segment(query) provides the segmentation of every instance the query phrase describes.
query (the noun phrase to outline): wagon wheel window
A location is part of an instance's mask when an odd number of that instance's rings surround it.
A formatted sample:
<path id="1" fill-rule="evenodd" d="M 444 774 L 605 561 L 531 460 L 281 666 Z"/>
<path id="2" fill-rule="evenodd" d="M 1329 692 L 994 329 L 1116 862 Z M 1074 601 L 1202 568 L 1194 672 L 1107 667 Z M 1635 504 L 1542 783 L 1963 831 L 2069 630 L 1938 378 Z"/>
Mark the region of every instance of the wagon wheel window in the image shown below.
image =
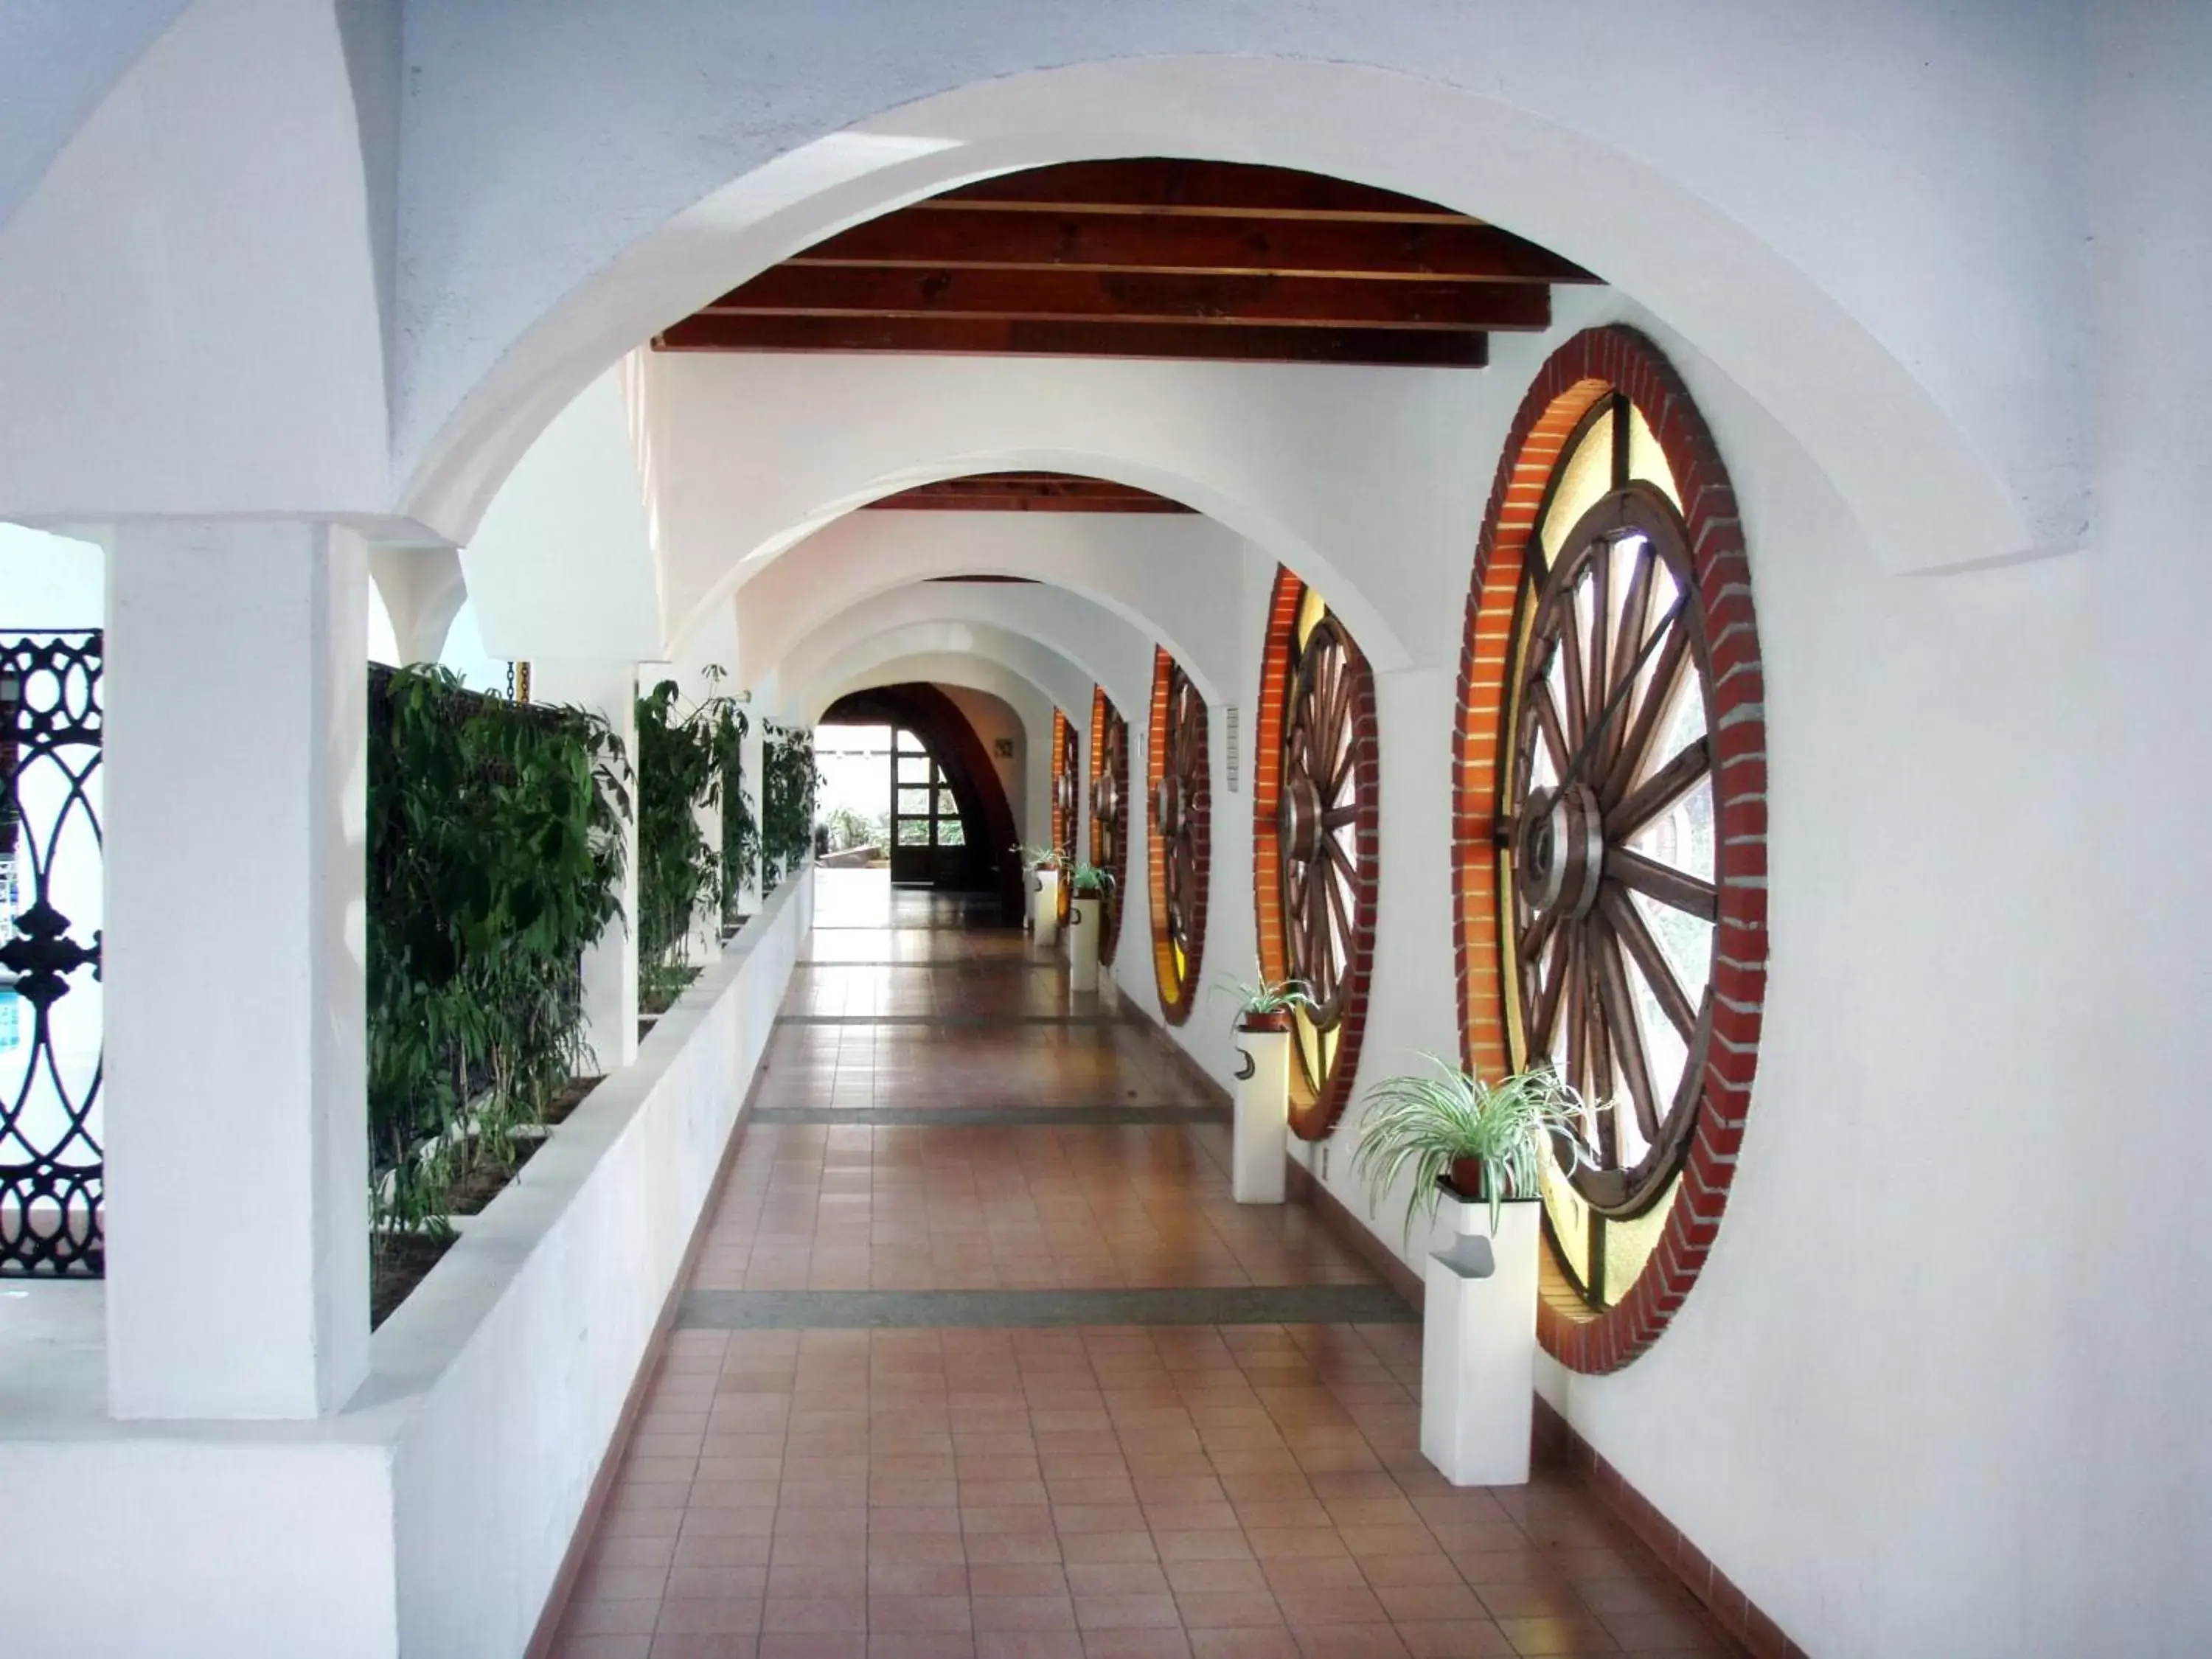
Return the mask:
<path id="1" fill-rule="evenodd" d="M 1102 907 L 1099 956 L 1102 965 L 1111 965 L 1118 942 L 1127 863 L 1128 773 L 1127 762 L 1128 732 L 1127 720 L 1101 688 L 1094 688 L 1091 734 L 1090 860 L 1111 876 Z"/>
<path id="2" fill-rule="evenodd" d="M 1345 627 L 1315 591 L 1302 588 L 1285 641 L 1273 834 L 1284 976 L 1304 983 L 1316 1006 L 1294 1017 L 1297 1066 L 1291 1127 L 1304 1139 L 1318 1139 L 1328 1134 L 1351 1093 L 1371 958 L 1376 878 L 1376 770 L 1372 679 L 1367 661 Z"/>
<path id="3" fill-rule="evenodd" d="M 1708 624 L 1672 474 L 1643 413 L 1617 392 L 1597 403 L 1571 439 L 1526 556 L 1504 733 L 1498 835 L 1508 1023 L 1516 1064 L 1547 1060 L 1592 1103 L 1575 1157 L 1556 1158 L 1547 1175 L 1547 1212 L 1559 1260 L 1586 1300 L 1602 1308 L 1623 1297 L 1656 1246 L 1697 1119 L 1713 1023 L 1712 976 L 1719 907 L 1714 764 L 1715 696 Z"/>
<path id="4" fill-rule="evenodd" d="M 1204 940 L 1210 848 L 1210 782 L 1207 713 L 1205 701 L 1181 667 L 1164 651 L 1157 653 L 1148 772 L 1148 815 L 1156 978 L 1164 1014 L 1172 1024 L 1188 1020 L 1200 975 Z"/>
<path id="5" fill-rule="evenodd" d="M 1076 730 L 1062 712 L 1055 708 L 1050 803 L 1052 846 L 1071 861 L 1076 852 L 1077 830 L 1080 822 L 1080 764 Z M 1072 896 L 1071 883 L 1064 874 L 1058 886 L 1058 921 L 1064 926 L 1067 920 Z"/>

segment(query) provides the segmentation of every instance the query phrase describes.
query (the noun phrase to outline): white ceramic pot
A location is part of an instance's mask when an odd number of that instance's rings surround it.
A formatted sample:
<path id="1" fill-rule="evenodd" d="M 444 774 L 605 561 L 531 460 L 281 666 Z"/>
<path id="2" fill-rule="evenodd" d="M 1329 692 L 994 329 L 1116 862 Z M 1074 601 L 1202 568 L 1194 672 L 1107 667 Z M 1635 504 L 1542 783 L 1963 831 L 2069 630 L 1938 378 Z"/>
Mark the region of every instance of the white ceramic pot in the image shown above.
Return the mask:
<path id="1" fill-rule="evenodd" d="M 1035 874 L 1034 913 L 1034 938 L 1038 945 L 1048 948 L 1056 947 L 1059 937 L 1059 890 L 1061 875 L 1057 870 L 1040 869 Z"/>
<path id="2" fill-rule="evenodd" d="M 1077 897 L 1072 900 L 1067 941 L 1071 968 L 1070 988 L 1077 992 L 1097 992 L 1100 981 L 1099 950 L 1103 917 L 1103 901 L 1096 897 Z"/>
<path id="3" fill-rule="evenodd" d="M 1441 1207 L 1454 1229 L 1450 1245 L 1430 1255 L 1425 1268 L 1420 1445 L 1423 1454 L 1453 1484 L 1462 1486 L 1522 1485 L 1528 1480 L 1541 1204 L 1530 1199 L 1502 1205 L 1497 1234 L 1490 1236 L 1488 1206 L 1446 1194 Z"/>
<path id="4" fill-rule="evenodd" d="M 1234 1041 L 1243 1057 L 1237 1085 L 1232 1132 L 1232 1194 L 1238 1203 L 1279 1204 L 1285 1200 L 1289 1068 L 1291 1033 L 1238 1029 Z"/>

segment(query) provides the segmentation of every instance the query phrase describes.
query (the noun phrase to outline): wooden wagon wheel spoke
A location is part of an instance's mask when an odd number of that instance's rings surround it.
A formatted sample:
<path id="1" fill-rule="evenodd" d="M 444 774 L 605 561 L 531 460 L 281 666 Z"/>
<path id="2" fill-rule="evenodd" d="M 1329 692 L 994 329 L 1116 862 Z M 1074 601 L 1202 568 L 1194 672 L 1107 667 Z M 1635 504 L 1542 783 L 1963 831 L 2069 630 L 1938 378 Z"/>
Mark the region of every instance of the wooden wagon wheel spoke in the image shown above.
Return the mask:
<path id="1" fill-rule="evenodd" d="M 1629 583 L 1621 607 L 1613 665 L 1607 678 L 1606 691 L 1608 701 L 1622 693 L 1625 684 L 1638 671 L 1638 657 L 1648 642 L 1649 611 L 1657 556 L 1648 538 L 1639 538 L 1638 543 Z M 1594 776 L 1606 776 L 1625 739 L 1630 716 L 1617 714 L 1601 738 L 1591 771 Z"/>
<path id="2" fill-rule="evenodd" d="M 1583 677 L 1584 653 L 1578 619 L 1571 596 L 1558 607 L 1559 645 L 1554 661 L 1560 666 L 1570 752 L 1582 743 L 1586 733 L 1588 714 L 1586 690 Z"/>
<path id="3" fill-rule="evenodd" d="M 1650 1074 L 1642 1035 L 1630 991 L 1620 945 L 1604 923 L 1594 919 L 1590 924 L 1590 954 L 1609 1048 L 1627 1090 L 1638 1127 L 1647 1146 L 1657 1143 L 1660 1134 L 1660 1110 Z"/>
<path id="4" fill-rule="evenodd" d="M 1686 1044 L 1693 1041 L 1698 1017 L 1661 949 L 1626 890 L 1615 881 L 1607 881 L 1601 890 L 1600 909 L 1646 982 L 1660 1008 Z"/>
<path id="5" fill-rule="evenodd" d="M 1606 853 L 1606 875 L 1659 902 L 1711 921 L 1717 916 L 1717 890 L 1713 884 L 1617 846 Z"/>
<path id="6" fill-rule="evenodd" d="M 1563 776 L 1571 751 L 1560 723 L 1560 718 L 1548 684 L 1540 681 L 1531 687 L 1528 705 L 1536 730 L 1551 752 L 1553 777 Z"/>
<path id="7" fill-rule="evenodd" d="M 1605 814 L 1604 829 L 1608 839 L 1626 840 L 1674 806 L 1711 772 L 1711 757 L 1709 740 L 1701 737 L 1686 746 Z"/>
<path id="8" fill-rule="evenodd" d="M 1636 697 L 1634 708 L 1615 720 L 1626 722 L 1620 748 L 1614 751 L 1600 784 L 1601 800 L 1616 802 L 1632 784 L 1643 764 L 1673 694 L 1677 679 L 1689 655 L 1690 629 L 1680 617 L 1668 626 L 1666 638 L 1653 658 L 1643 690 Z"/>

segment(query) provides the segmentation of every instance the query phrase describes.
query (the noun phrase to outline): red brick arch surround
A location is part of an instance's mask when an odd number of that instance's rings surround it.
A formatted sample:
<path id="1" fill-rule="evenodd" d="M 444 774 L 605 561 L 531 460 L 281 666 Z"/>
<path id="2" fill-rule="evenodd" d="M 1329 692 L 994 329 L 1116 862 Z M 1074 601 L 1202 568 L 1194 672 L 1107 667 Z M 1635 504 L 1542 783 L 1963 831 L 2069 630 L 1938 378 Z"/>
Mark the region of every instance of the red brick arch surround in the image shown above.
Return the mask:
<path id="1" fill-rule="evenodd" d="M 1509 1066 L 1498 942 L 1498 874 L 1493 841 L 1502 710 L 1526 549 L 1554 465 L 1580 420 L 1602 395 L 1624 393 L 1650 421 L 1680 489 L 1713 676 L 1718 925 L 1712 980 L 1713 1036 L 1680 1189 L 1657 1246 L 1626 1297 L 1595 1315 L 1562 1282 L 1548 1285 L 1539 1311 L 1539 1337 L 1553 1356 L 1575 1371 L 1598 1375 L 1624 1367 L 1659 1338 L 1687 1295 L 1718 1232 L 1749 1108 L 1762 1017 L 1767 955 L 1766 776 L 1763 668 L 1736 499 L 1711 434 L 1679 377 L 1650 341 L 1626 327 L 1605 326 L 1575 335 L 1545 363 L 1523 400 L 1503 453 L 1474 558 L 1463 645 L 1455 758 L 1455 925 L 1464 1063 L 1488 1076 Z"/>
<path id="2" fill-rule="evenodd" d="M 1346 632 L 1354 676 L 1352 706 L 1358 800 L 1355 839 L 1361 879 L 1355 884 L 1350 957 L 1344 968 L 1342 1009 L 1334 1063 L 1317 1090 L 1309 1084 L 1300 1062 L 1291 1064 L 1290 1127 L 1302 1139 L 1316 1142 L 1328 1139 L 1352 1096 L 1363 1040 L 1376 939 L 1379 862 L 1379 759 L 1373 678 L 1366 659 Z M 1255 913 L 1261 974 L 1275 982 L 1290 977 L 1289 951 L 1281 896 L 1282 858 L 1278 818 L 1283 781 L 1283 746 L 1286 708 L 1294 667 L 1294 633 L 1307 585 L 1286 567 L 1279 567 L 1268 613 L 1253 746 Z"/>
<path id="3" fill-rule="evenodd" d="M 1195 884 L 1188 954 L 1181 974 L 1176 973 L 1167 919 L 1166 855 L 1159 823 L 1158 789 L 1166 768 L 1172 691 L 1176 664 L 1164 648 L 1156 647 L 1154 676 L 1149 706 L 1146 803 L 1149 907 L 1157 988 L 1164 1019 L 1170 1026 L 1187 1024 L 1196 1001 L 1202 965 L 1210 879 L 1210 769 L 1201 772 L 1201 786 L 1184 805 L 1195 847 Z M 1202 703 L 1199 731 L 1206 732 L 1206 719 Z"/>

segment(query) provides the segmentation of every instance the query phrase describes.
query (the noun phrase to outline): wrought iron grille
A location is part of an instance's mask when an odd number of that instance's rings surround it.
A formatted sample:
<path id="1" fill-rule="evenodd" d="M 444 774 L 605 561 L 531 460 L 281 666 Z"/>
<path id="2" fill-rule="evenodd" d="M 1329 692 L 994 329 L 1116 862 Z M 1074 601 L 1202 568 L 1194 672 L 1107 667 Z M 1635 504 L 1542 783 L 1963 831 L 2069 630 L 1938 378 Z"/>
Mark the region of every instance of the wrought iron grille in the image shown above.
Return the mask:
<path id="1" fill-rule="evenodd" d="M 82 914 L 99 902 L 101 843 L 98 778 L 102 742 L 102 634 L 82 631 L 0 634 L 0 1275 L 99 1275 L 104 1269 L 101 1215 L 103 1168 L 97 1115 L 101 1083 L 100 934 L 82 941 L 64 904 Z"/>

